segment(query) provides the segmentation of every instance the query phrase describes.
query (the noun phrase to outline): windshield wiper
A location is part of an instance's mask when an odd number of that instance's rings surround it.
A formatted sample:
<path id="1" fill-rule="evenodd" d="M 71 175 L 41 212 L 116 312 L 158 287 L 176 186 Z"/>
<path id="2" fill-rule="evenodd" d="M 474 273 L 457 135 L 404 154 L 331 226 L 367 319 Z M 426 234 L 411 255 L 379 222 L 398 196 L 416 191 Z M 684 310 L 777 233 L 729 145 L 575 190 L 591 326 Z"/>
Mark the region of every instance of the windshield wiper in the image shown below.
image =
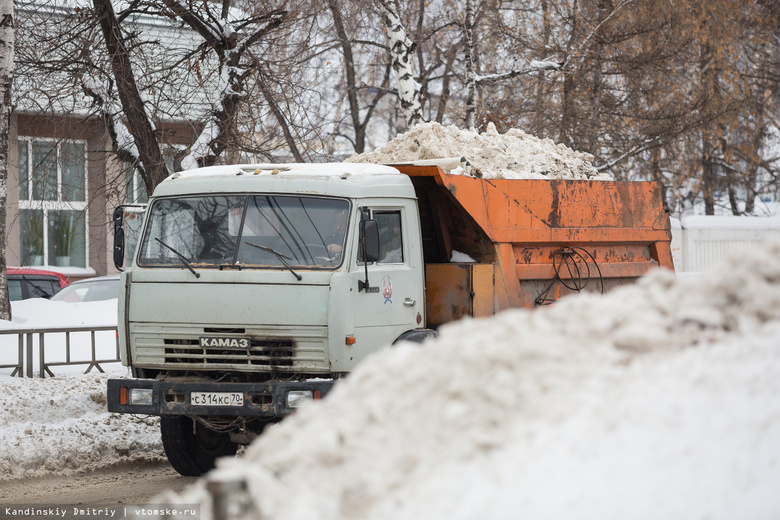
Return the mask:
<path id="1" fill-rule="evenodd" d="M 290 272 L 295 276 L 298 281 L 302 280 L 302 276 L 295 272 L 285 261 L 285 259 L 292 260 L 292 259 L 277 251 L 269 247 L 263 246 L 249 242 L 250 241 L 245 241 L 245 244 L 271 253 L 275 255 Z"/>
<path id="2" fill-rule="evenodd" d="M 156 241 L 171 251 L 178 256 L 189 270 L 198 278 L 200 277 L 200 274 L 195 271 L 191 266 L 191 262 L 187 258 L 172 247 L 164 242 L 158 238 L 155 238 Z"/>

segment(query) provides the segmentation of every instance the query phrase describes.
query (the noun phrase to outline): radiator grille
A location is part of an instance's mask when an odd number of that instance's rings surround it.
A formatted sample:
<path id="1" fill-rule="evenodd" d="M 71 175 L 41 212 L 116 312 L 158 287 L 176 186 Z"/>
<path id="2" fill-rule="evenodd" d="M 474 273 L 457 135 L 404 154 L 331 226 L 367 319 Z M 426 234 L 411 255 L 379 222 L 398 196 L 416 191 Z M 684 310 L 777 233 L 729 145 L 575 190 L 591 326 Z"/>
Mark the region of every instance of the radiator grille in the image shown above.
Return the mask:
<path id="1" fill-rule="evenodd" d="M 208 348 L 200 347 L 197 340 L 165 339 L 165 363 L 182 364 L 188 364 L 197 363 L 205 365 L 214 364 L 240 364 L 279 367 L 292 366 L 295 355 L 295 343 L 291 340 L 251 340 L 251 346 L 247 349 L 230 348 L 232 349 Z"/>
<path id="2" fill-rule="evenodd" d="M 131 323 L 130 330 L 133 341 L 133 362 L 137 367 L 186 370 L 233 370 L 278 372 L 283 371 L 302 371 L 325 372 L 330 370 L 327 343 L 327 327 L 276 326 L 254 327 L 249 326 L 217 327 L 210 324 L 197 327 L 185 324 L 166 324 L 162 326 L 152 323 Z M 224 337 L 241 337 L 250 339 L 250 347 L 201 346 L 199 338 L 205 335 L 218 334 Z"/>

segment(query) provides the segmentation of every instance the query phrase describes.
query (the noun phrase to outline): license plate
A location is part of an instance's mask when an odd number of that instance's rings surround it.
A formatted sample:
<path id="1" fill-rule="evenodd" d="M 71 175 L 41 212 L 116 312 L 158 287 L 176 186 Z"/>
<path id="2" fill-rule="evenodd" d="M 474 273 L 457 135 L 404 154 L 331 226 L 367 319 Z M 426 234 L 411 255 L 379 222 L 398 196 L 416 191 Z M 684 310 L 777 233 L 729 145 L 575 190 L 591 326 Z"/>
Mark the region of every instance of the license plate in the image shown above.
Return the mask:
<path id="1" fill-rule="evenodd" d="M 191 392 L 191 405 L 196 406 L 243 406 L 244 402 L 244 398 L 243 393 L 239 392 Z"/>

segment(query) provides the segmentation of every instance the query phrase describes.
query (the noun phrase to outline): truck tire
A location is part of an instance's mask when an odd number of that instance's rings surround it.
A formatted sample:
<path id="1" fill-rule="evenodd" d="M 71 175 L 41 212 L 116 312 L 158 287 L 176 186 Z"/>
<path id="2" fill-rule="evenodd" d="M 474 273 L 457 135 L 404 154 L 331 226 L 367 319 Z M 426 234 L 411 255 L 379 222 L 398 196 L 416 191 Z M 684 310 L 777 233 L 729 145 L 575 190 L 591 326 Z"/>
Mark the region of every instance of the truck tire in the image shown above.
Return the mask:
<path id="1" fill-rule="evenodd" d="M 231 441 L 227 433 L 216 432 L 195 421 L 195 427 L 193 431 L 193 420 L 186 416 L 162 416 L 160 422 L 160 426 L 162 441 L 165 453 L 172 467 L 180 474 L 184 476 L 199 476 L 207 472 L 215 467 L 215 460 L 219 457 L 236 455 L 237 444 Z"/>

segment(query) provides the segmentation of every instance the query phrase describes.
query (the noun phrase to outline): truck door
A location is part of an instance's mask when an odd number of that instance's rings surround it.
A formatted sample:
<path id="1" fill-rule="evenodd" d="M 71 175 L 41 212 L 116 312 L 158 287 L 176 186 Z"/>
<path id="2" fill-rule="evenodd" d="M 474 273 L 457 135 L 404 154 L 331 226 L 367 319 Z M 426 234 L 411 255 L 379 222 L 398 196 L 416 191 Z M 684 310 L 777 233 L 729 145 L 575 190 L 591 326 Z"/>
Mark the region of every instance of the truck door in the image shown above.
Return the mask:
<path id="1" fill-rule="evenodd" d="M 353 263 L 354 312 L 356 347 L 361 345 L 372 346 L 370 350 L 393 341 L 405 331 L 425 326 L 424 299 L 424 273 L 418 223 L 415 208 L 408 206 L 394 207 L 373 207 L 363 208 L 363 217 L 375 220 L 379 227 L 380 249 L 379 261 L 368 263 L 369 290 L 358 291 L 358 282 L 365 279 L 366 273 L 359 244 L 353 249 L 356 253 Z"/>

